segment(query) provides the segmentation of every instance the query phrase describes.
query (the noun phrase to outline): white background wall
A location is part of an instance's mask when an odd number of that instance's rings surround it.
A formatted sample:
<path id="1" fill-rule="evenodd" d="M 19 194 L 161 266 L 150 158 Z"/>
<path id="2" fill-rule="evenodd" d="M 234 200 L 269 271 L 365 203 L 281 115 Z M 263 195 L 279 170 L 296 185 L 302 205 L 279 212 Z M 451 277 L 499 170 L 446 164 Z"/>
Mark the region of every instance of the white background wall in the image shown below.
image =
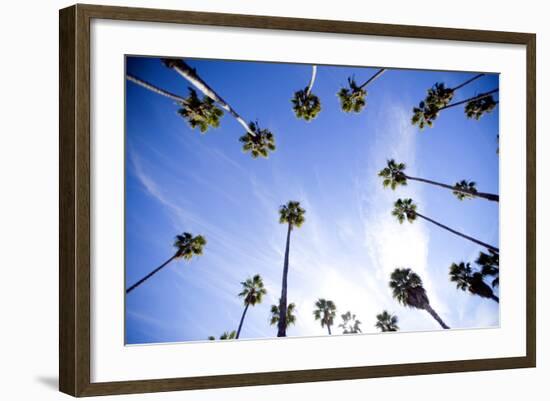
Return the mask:
<path id="1" fill-rule="evenodd" d="M 58 215 L 57 211 L 58 171 L 58 79 L 58 9 L 71 4 L 64 0 L 4 2 L 0 24 L 1 61 L 0 66 L 0 181 L 2 188 L 0 199 L 0 342 L 1 394 L 4 399 L 55 400 L 67 397 L 57 392 Z M 274 400 L 308 398 L 322 401 L 336 398 L 381 399 L 463 400 L 467 397 L 471 399 L 544 399 L 549 394 L 542 380 L 550 375 L 550 352 L 547 344 L 549 295 L 542 293 L 542 285 L 547 278 L 545 267 L 549 262 L 549 253 L 545 246 L 548 241 L 548 231 L 543 228 L 549 223 L 548 211 L 542 207 L 549 202 L 548 175 L 550 161 L 544 156 L 550 149 L 547 136 L 549 120 L 544 111 L 549 109 L 549 56 L 550 28 L 544 2 L 532 0 L 514 2 L 467 0 L 446 3 L 432 0 L 374 2 L 343 0 L 335 2 L 284 0 L 261 2 L 254 0 L 191 0 L 121 1 L 96 1 L 104 4 L 346 20 L 533 32 L 537 33 L 538 149 L 538 339 L 538 368 L 520 370 L 304 384 L 117 397 L 145 400 Z"/>

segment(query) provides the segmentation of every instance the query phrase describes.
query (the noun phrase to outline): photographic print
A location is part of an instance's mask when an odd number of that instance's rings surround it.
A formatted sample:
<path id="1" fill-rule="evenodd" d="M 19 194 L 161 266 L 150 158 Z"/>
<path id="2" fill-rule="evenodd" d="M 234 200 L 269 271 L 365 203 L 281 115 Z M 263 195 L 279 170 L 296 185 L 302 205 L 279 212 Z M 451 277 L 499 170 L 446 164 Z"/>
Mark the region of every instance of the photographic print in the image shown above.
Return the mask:
<path id="1" fill-rule="evenodd" d="M 490 72 L 417 70 L 368 66 L 322 65 L 140 56 L 126 56 L 125 141 L 125 338 L 126 345 L 341 335 L 382 335 L 415 331 L 499 328 L 499 74 Z"/>

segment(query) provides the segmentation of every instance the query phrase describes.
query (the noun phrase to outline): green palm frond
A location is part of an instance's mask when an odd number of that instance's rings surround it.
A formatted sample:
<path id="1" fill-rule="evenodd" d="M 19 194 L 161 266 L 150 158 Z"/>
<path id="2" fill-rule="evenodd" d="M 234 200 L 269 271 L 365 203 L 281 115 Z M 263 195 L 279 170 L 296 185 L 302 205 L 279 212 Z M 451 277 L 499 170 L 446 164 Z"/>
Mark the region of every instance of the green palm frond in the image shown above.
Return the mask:
<path id="1" fill-rule="evenodd" d="M 409 268 L 397 268 L 391 273 L 389 285 L 392 291 L 393 297 L 402 305 L 414 308 L 423 309 L 430 303 L 424 288 L 423 287 L 421 278 Z"/>
<path id="2" fill-rule="evenodd" d="M 216 128 L 219 127 L 220 121 L 224 114 L 222 110 L 216 106 L 214 101 L 210 98 L 204 95 L 201 101 L 194 89 L 189 88 L 189 97 L 183 102 L 179 103 L 181 108 L 178 110 L 178 114 L 186 120 L 192 128 L 198 128 L 202 134 L 206 133 L 210 127 Z"/>
<path id="3" fill-rule="evenodd" d="M 322 327 L 329 326 L 333 326 L 334 322 L 334 319 L 336 315 L 336 307 L 333 301 L 324 299 L 325 298 L 319 298 L 315 303 L 316 308 L 313 313 L 315 320 L 320 320 L 321 325 Z"/>
<path id="4" fill-rule="evenodd" d="M 470 101 L 466 104 L 464 112 L 468 118 L 473 118 L 479 120 L 482 116 L 491 112 L 496 107 L 497 103 L 493 97 L 494 96 L 488 96 L 480 99 Z"/>
<path id="5" fill-rule="evenodd" d="M 315 118 L 321 110 L 321 104 L 319 98 L 315 95 L 310 92 L 308 95 L 307 90 L 308 88 L 295 92 L 294 96 L 291 100 L 293 105 L 293 109 L 297 118 L 305 119 L 305 121 L 309 121 Z"/>
<path id="6" fill-rule="evenodd" d="M 293 303 L 289 303 L 287 307 L 286 319 L 287 329 L 289 325 L 294 325 L 296 322 L 296 317 L 295 313 L 296 309 L 296 305 Z M 274 325 L 278 324 L 280 315 L 279 305 L 272 305 L 270 311 L 270 325 Z"/>
<path id="7" fill-rule="evenodd" d="M 300 202 L 296 201 L 290 201 L 285 205 L 280 206 L 279 211 L 279 222 L 282 224 L 290 224 L 291 228 L 297 227 L 299 228 L 305 221 L 305 209 L 300 206 Z"/>
<path id="8" fill-rule="evenodd" d="M 383 184 L 384 188 L 390 187 L 393 191 L 399 186 L 407 186 L 407 179 L 404 173 L 406 166 L 404 163 L 396 163 L 394 159 L 388 159 L 386 167 L 379 171 L 378 176 L 383 178 Z"/>
<path id="9" fill-rule="evenodd" d="M 188 260 L 192 259 L 193 256 L 198 255 L 202 255 L 204 246 L 206 245 L 207 241 L 202 235 L 194 236 L 190 233 L 185 232 L 182 234 L 176 236 L 173 246 L 176 248 L 176 258 L 182 258 Z"/>
<path id="10" fill-rule="evenodd" d="M 472 194 L 454 190 L 452 193 L 460 200 L 471 199 L 475 198 L 475 194 L 478 192 L 476 187 L 476 183 L 473 181 L 461 180 L 455 184 L 454 188 L 459 189 L 457 190 L 468 191 Z"/>
<path id="11" fill-rule="evenodd" d="M 341 88 L 337 95 L 340 101 L 342 111 L 349 113 L 353 112 L 358 114 L 366 105 L 366 101 L 365 99 L 367 94 L 366 90 L 358 86 L 353 78 L 349 76 L 348 81 L 349 88 Z"/>
<path id="12" fill-rule="evenodd" d="M 238 296 L 243 298 L 244 304 L 254 306 L 262 302 L 264 296 L 267 292 L 264 286 L 263 280 L 259 274 L 257 274 L 250 278 L 249 278 L 243 282 L 241 282 L 242 290 L 238 295 Z"/>
<path id="13" fill-rule="evenodd" d="M 252 135 L 248 132 L 239 138 L 239 141 L 243 144 L 242 148 L 244 153 L 250 153 L 253 158 L 263 157 L 264 158 L 268 158 L 270 152 L 272 152 L 276 150 L 274 135 L 267 129 L 261 129 L 257 122 L 250 122 L 249 124 L 250 130 L 256 135 Z"/>
<path id="14" fill-rule="evenodd" d="M 394 203 L 394 207 L 392 211 L 392 215 L 397 219 L 400 224 L 406 220 L 411 223 L 415 220 L 417 216 L 416 212 L 417 206 L 413 203 L 412 199 L 408 198 L 409 199 L 399 199 Z"/>
<path id="15" fill-rule="evenodd" d="M 375 325 L 376 328 L 383 332 L 394 332 L 399 330 L 398 322 L 398 318 L 396 315 L 392 314 L 385 310 L 376 316 L 377 321 Z"/>

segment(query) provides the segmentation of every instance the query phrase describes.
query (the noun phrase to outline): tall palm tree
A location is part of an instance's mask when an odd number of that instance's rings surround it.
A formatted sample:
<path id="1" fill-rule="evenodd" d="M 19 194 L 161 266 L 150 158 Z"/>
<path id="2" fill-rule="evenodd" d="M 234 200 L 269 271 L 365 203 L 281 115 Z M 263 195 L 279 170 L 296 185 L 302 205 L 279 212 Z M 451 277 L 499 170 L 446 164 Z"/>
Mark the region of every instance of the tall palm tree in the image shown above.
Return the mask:
<path id="1" fill-rule="evenodd" d="M 297 118 L 301 118 L 307 121 L 309 121 L 315 118 L 321 110 L 321 104 L 318 96 L 317 96 L 312 93 L 312 89 L 316 78 L 317 66 L 313 64 L 312 69 L 312 74 L 308 86 L 301 90 L 296 91 L 291 101 L 293 105 L 293 109 Z"/>
<path id="2" fill-rule="evenodd" d="M 175 259 L 191 260 L 195 256 L 203 255 L 203 248 L 207 242 L 205 238 L 201 235 L 194 236 L 190 233 L 184 232 L 183 234 L 177 235 L 173 244 L 177 251 L 168 260 L 131 286 L 126 290 L 126 294 L 132 291 Z"/>
<path id="3" fill-rule="evenodd" d="M 178 114 L 186 120 L 193 129 L 198 127 L 201 133 L 206 133 L 210 127 L 215 128 L 219 126 L 222 117 L 224 113 L 220 108 L 216 107 L 213 100 L 205 95 L 201 100 L 194 89 L 189 88 L 189 97 L 185 98 L 155 86 L 131 74 L 125 75 L 129 81 L 160 95 L 164 96 L 175 101 L 180 107 Z"/>
<path id="4" fill-rule="evenodd" d="M 282 337 L 286 336 L 287 318 L 287 292 L 288 280 L 289 260 L 290 238 L 291 232 L 295 227 L 300 228 L 305 221 L 305 210 L 301 207 L 299 202 L 295 201 L 289 201 L 286 205 L 282 205 L 279 210 L 280 224 L 288 224 L 286 243 L 283 269 L 281 294 L 279 306 L 279 312 L 280 314 L 278 324 L 278 337 Z"/>
<path id="5" fill-rule="evenodd" d="M 356 334 L 362 332 L 360 328 L 361 322 L 357 319 L 355 314 L 353 314 L 349 311 L 345 312 L 347 313 L 341 315 L 342 323 L 338 327 L 343 328 L 343 334 Z"/>
<path id="6" fill-rule="evenodd" d="M 401 224 L 406 220 L 411 223 L 415 221 L 417 217 L 419 217 L 436 225 L 452 233 L 475 243 L 495 252 L 499 252 L 499 249 L 495 247 L 455 230 L 421 214 L 417 212 L 417 205 L 410 199 L 399 199 L 394 203 L 394 207 L 392 214 Z"/>
<path id="7" fill-rule="evenodd" d="M 334 323 L 334 319 L 336 315 L 336 307 L 333 301 L 320 298 L 315 303 L 316 308 L 313 313 L 315 320 L 320 320 L 321 327 L 327 327 L 328 333 L 331 336 L 331 327 Z"/>
<path id="8" fill-rule="evenodd" d="M 389 286 L 392 290 L 393 297 L 400 303 L 405 306 L 413 308 L 425 310 L 440 324 L 443 329 L 450 329 L 445 323 L 433 309 L 430 305 L 428 297 L 425 290 L 422 285 L 422 281 L 420 277 L 409 268 L 398 268 L 391 274 Z"/>
<path id="9" fill-rule="evenodd" d="M 479 265 L 481 269 L 481 273 L 484 277 L 488 276 L 492 278 L 491 284 L 493 288 L 498 287 L 499 285 L 499 254 L 496 252 L 490 250 L 488 254 L 481 252 L 475 262 Z"/>
<path id="10" fill-rule="evenodd" d="M 250 130 L 255 133 L 252 135 L 248 132 L 239 138 L 239 141 L 243 144 L 242 148 L 244 153 L 249 152 L 253 158 L 263 157 L 267 158 L 270 152 L 274 151 L 276 150 L 274 135 L 267 129 L 261 129 L 257 122 L 250 122 Z"/>
<path id="11" fill-rule="evenodd" d="M 286 319 L 286 323 L 287 327 L 285 329 L 290 325 L 294 325 L 296 322 L 296 317 L 294 313 L 296 309 L 296 305 L 293 303 L 289 303 L 287 307 Z M 272 305 L 270 312 L 270 324 L 273 325 L 278 324 L 280 315 L 279 305 Z"/>
<path id="12" fill-rule="evenodd" d="M 362 84 L 358 85 L 354 79 L 354 77 L 348 77 L 348 82 L 349 88 L 342 88 L 337 94 L 339 98 L 342 110 L 347 113 L 352 112 L 359 113 L 366 105 L 366 99 L 367 92 L 365 88 L 367 86 L 384 73 L 387 69 L 383 68 L 378 70 L 375 74 Z"/>
<path id="13" fill-rule="evenodd" d="M 236 339 L 236 331 L 234 330 L 230 332 L 224 332 L 219 338 L 219 340 L 229 340 Z M 212 341 L 216 340 L 214 336 L 210 336 L 209 335 L 208 340 Z"/>
<path id="14" fill-rule="evenodd" d="M 389 159 L 387 162 L 386 167 L 379 171 L 378 176 L 382 178 L 384 188 L 388 187 L 394 190 L 398 187 L 407 185 L 407 181 L 410 180 L 426 183 L 451 190 L 456 197 L 460 200 L 477 197 L 492 201 L 499 202 L 499 195 L 477 191 L 475 182 L 469 182 L 465 180 L 458 182 L 453 186 L 435 181 L 417 177 L 410 176 L 405 173 L 406 165 L 403 163 L 398 163 L 393 159 Z"/>
<path id="15" fill-rule="evenodd" d="M 376 315 L 377 323 L 376 321 L 375 327 L 379 329 L 380 331 L 385 332 L 394 332 L 399 330 L 398 323 L 398 318 L 395 314 L 391 314 L 385 310 L 381 313 Z"/>
<path id="16" fill-rule="evenodd" d="M 254 306 L 262 302 L 264 296 L 267 292 L 264 286 L 263 280 L 259 274 L 257 274 L 252 277 L 241 283 L 242 287 L 242 291 L 237 296 L 244 298 L 244 303 L 245 307 L 242 315 L 240 321 L 236 335 L 235 339 L 239 338 L 243 323 L 249 306 Z"/>
<path id="17" fill-rule="evenodd" d="M 499 299 L 493 292 L 490 286 L 484 282 L 482 273 L 478 272 L 474 272 L 469 263 L 460 262 L 459 264 L 453 263 L 450 267 L 450 271 L 449 273 L 451 281 L 456 283 L 457 289 L 460 289 L 464 291 L 468 290 L 472 294 L 477 295 L 483 298 L 487 298 L 499 303 Z"/>

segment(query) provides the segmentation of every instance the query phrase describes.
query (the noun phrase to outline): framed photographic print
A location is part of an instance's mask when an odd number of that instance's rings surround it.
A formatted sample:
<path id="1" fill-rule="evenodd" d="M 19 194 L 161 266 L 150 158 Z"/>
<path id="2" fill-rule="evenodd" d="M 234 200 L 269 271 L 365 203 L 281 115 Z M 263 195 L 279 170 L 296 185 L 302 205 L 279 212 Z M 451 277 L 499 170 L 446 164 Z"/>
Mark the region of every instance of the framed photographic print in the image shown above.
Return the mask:
<path id="1" fill-rule="evenodd" d="M 535 38 L 533 34 L 84 5 L 76 5 L 60 11 L 60 391 L 76 396 L 86 396 L 532 367 L 536 366 L 535 260 Z"/>

